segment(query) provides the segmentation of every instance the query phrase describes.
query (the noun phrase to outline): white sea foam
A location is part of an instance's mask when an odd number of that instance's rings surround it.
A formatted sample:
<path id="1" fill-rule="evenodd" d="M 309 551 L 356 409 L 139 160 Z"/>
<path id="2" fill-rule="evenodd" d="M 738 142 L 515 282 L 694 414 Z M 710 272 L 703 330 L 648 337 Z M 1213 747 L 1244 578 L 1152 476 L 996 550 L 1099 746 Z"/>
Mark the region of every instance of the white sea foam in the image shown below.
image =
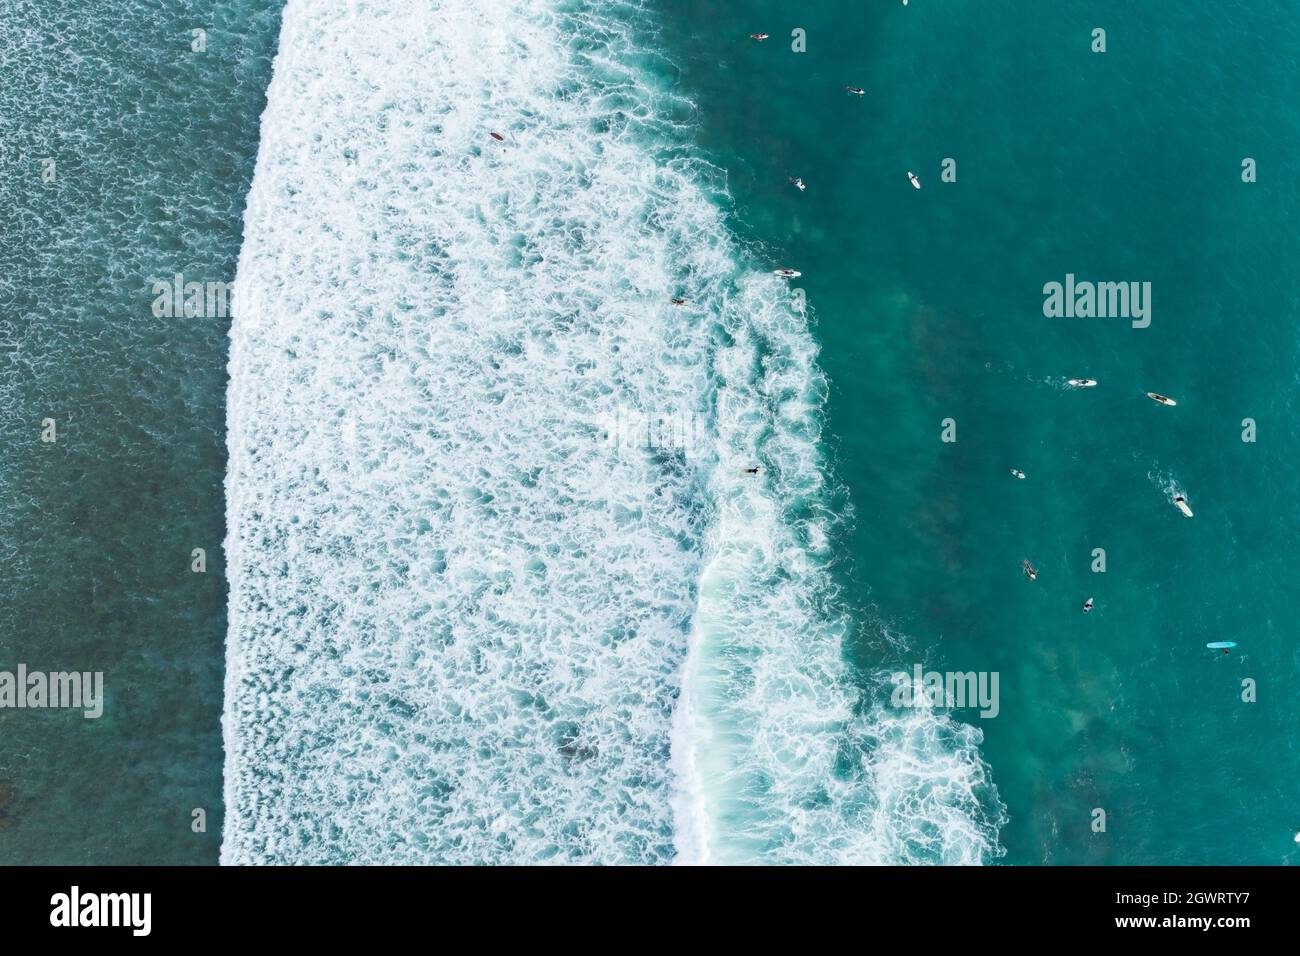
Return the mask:
<path id="1" fill-rule="evenodd" d="M 769 279 L 745 278 L 721 310 L 731 344 L 718 352 L 717 420 L 721 460 L 708 486 L 712 509 L 682 704 L 678 711 L 675 738 L 679 862 L 741 864 L 757 862 L 817 864 L 978 863 L 997 853 L 996 835 L 1002 812 L 978 754 L 981 731 L 925 709 L 901 713 L 883 706 L 887 692 L 861 692 L 843 660 L 841 641 L 847 622 L 836 603 L 825 551 L 834 517 L 827 513 L 818 424 L 825 389 L 813 342 L 801 317 L 769 294 Z M 762 460 L 768 476 L 759 484 L 738 465 Z"/>
<path id="2" fill-rule="evenodd" d="M 829 540 L 816 428 L 824 389 L 812 340 L 782 281 L 746 270 L 709 190 L 715 171 L 671 148 L 680 107 L 636 62 L 616 6 L 554 8 L 548 0 L 397 2 L 387 0 L 289 0 L 247 215 L 238 278 L 264 310 L 235 314 L 231 334 L 227 556 L 231 591 L 226 694 L 226 817 L 223 862 L 360 862 L 975 861 L 992 851 L 994 835 L 978 804 L 987 789 L 974 732 L 923 711 L 888 715 L 861 701 L 845 668 L 825 558 Z M 650 415 L 698 416 L 711 447 L 696 455 L 610 442 L 601 425 L 629 407 Z"/>

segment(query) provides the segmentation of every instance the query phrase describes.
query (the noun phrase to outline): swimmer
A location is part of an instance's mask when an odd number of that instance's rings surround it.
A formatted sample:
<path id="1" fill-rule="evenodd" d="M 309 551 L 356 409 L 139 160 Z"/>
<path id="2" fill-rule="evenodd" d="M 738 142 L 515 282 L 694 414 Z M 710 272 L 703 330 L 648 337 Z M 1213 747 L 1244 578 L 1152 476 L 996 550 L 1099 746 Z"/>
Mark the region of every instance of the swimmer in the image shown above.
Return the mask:
<path id="1" fill-rule="evenodd" d="M 1024 472 L 1018 469 L 1010 468 L 1010 473 L 1018 479 L 1025 479 L 1026 476 Z"/>
<path id="2" fill-rule="evenodd" d="M 919 189 L 922 187 L 918 177 L 913 172 L 909 170 L 907 174 L 910 181 L 914 188 Z"/>
<path id="3" fill-rule="evenodd" d="M 746 474 L 755 475 L 759 474 L 760 468 L 756 466 L 755 467 L 749 468 L 744 469 Z"/>
<path id="4" fill-rule="evenodd" d="M 1094 606 L 1094 601 L 1092 597 L 1089 597 L 1084 603 L 1082 609 L 1085 614 L 1090 612 Z"/>
<path id="5" fill-rule="evenodd" d="M 1022 565 L 1025 574 L 1030 581 L 1036 580 L 1037 571 L 1032 566 L 1028 560 L 1023 560 Z"/>

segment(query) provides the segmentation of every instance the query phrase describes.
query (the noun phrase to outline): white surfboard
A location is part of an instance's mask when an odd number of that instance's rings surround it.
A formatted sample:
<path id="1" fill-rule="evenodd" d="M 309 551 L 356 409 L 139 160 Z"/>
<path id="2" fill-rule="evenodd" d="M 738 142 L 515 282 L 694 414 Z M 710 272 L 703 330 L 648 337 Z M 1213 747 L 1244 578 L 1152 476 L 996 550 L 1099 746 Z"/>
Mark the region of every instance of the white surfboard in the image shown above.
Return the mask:
<path id="1" fill-rule="evenodd" d="M 907 175 L 913 187 L 919 190 L 921 186 L 919 179 L 912 171 L 908 171 Z"/>
<path id="2" fill-rule="evenodd" d="M 1094 387 L 1098 384 L 1096 380 L 1088 379 L 1069 379 L 1068 384 L 1073 387 Z"/>
<path id="3" fill-rule="evenodd" d="M 1177 405 L 1176 401 L 1168 397 L 1152 392 L 1146 392 L 1147 397 L 1160 404 L 1172 407 Z"/>
<path id="4" fill-rule="evenodd" d="M 797 278 L 801 276 L 801 272 L 791 269 L 778 269 L 773 271 L 775 275 L 785 278 Z"/>
<path id="5" fill-rule="evenodd" d="M 1179 496 L 1174 499 L 1174 504 L 1182 513 L 1186 518 L 1193 518 L 1193 513 L 1183 496 Z"/>

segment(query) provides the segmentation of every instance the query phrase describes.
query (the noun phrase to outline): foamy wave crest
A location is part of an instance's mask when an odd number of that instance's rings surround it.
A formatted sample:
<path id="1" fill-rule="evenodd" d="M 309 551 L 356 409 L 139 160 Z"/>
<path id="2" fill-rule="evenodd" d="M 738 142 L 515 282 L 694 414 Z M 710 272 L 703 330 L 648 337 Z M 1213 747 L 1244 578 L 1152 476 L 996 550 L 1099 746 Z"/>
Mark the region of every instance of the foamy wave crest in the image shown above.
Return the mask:
<path id="1" fill-rule="evenodd" d="M 238 278 L 259 310 L 233 317 L 229 424 L 225 863 L 903 860 L 913 845 L 895 815 L 914 814 L 941 858 L 979 855 L 929 749 L 939 726 L 865 719 L 843 665 L 824 554 L 828 517 L 816 441 L 822 384 L 803 320 L 771 276 L 743 275 L 720 211 L 705 192 L 715 172 L 673 148 L 683 108 L 633 64 L 637 54 L 610 5 L 553 7 L 548 1 L 400 3 L 391 0 L 289 0 L 246 221 Z M 702 453 L 610 441 L 608 422 L 622 410 L 706 422 Z M 932 743 L 939 758 L 973 760 L 970 741 Z"/>
<path id="2" fill-rule="evenodd" d="M 722 314 L 731 343 L 718 354 L 717 422 L 722 459 L 709 481 L 712 515 L 675 740 L 679 862 L 738 864 L 759 862 L 809 864 L 979 863 L 998 854 L 997 835 L 1003 812 L 979 755 L 980 731 L 929 710 L 891 710 L 883 686 L 861 694 L 843 659 L 842 640 L 848 621 L 838 608 L 826 548 L 837 518 L 828 511 L 818 429 L 825 390 L 812 339 L 800 315 L 791 310 L 768 277 L 750 277 L 726 303 Z M 757 484 L 738 463 L 761 462 L 767 476 Z"/>

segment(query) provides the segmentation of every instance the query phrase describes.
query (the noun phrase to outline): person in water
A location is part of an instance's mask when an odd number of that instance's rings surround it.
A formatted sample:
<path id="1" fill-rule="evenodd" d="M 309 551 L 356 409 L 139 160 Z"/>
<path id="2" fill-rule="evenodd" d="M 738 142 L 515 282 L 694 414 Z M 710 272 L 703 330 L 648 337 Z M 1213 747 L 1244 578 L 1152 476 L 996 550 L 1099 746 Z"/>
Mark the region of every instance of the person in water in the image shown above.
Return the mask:
<path id="1" fill-rule="evenodd" d="M 757 475 L 760 471 L 759 467 L 755 466 L 755 467 L 745 469 L 745 474 Z"/>
<path id="2" fill-rule="evenodd" d="M 1083 611 L 1085 614 L 1090 612 L 1094 605 L 1094 601 L 1092 597 L 1090 597 L 1083 603 Z"/>
<path id="3" fill-rule="evenodd" d="M 1023 570 L 1028 579 L 1032 581 L 1036 580 L 1036 575 L 1037 573 L 1028 560 L 1024 560 L 1022 563 Z"/>

